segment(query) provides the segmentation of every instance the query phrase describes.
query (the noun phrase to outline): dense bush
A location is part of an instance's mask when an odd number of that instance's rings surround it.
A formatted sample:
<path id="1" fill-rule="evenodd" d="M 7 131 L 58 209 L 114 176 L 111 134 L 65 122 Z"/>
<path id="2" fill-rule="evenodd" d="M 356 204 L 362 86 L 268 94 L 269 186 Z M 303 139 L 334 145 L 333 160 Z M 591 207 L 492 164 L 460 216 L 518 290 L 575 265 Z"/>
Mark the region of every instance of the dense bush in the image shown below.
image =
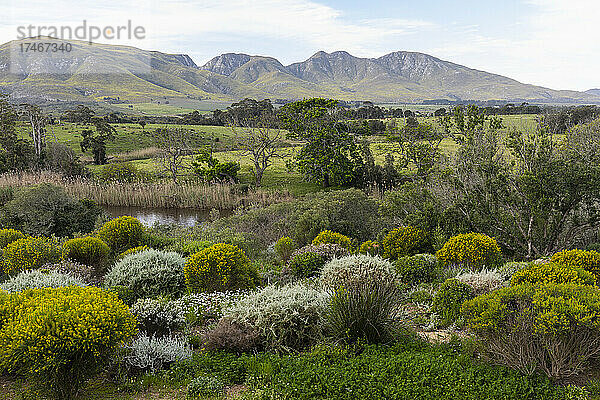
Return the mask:
<path id="1" fill-rule="evenodd" d="M 388 233 L 382 242 L 383 254 L 383 258 L 396 259 L 405 256 L 410 256 L 419 253 L 425 252 L 430 248 L 428 236 L 426 232 L 417 228 L 410 226 L 396 228 Z"/>
<path id="2" fill-rule="evenodd" d="M 129 162 L 122 162 L 120 163 L 112 163 L 104 165 L 100 170 L 99 177 L 104 181 L 108 181 L 126 183 L 131 183 L 142 180 L 146 177 L 135 165 Z"/>
<path id="3" fill-rule="evenodd" d="M 36 237 L 30 237 L 16 240 L 6 246 L 3 251 L 3 269 L 6 274 L 11 274 L 16 272 L 40 268 L 43 264 L 58 262 L 62 256 L 62 248 L 54 241 L 49 239 Z"/>
<path id="4" fill-rule="evenodd" d="M 344 257 L 350 255 L 350 252 L 348 250 L 337 244 L 326 244 L 314 245 L 310 244 L 298 249 L 293 252 L 290 258 L 291 259 L 300 254 L 309 253 L 315 253 L 323 256 L 326 261 L 329 261 L 335 258 L 339 258 Z"/>
<path id="5" fill-rule="evenodd" d="M 37 289 L 9 294 L 0 293 L 0 322 L 0 369 L 9 373 L 35 377 L 44 385 L 54 393 L 55 398 L 66 399 L 72 398 L 82 383 L 97 372 L 111 356 L 113 352 L 135 333 L 135 319 L 129 312 L 127 308 L 114 294 L 92 287 L 84 288 L 74 286 L 60 289 Z"/>
<path id="6" fill-rule="evenodd" d="M 552 256 L 551 261 L 561 265 L 581 268 L 592 273 L 596 277 L 596 281 L 600 281 L 600 252 L 579 250 L 565 250 L 557 253 Z"/>
<path id="7" fill-rule="evenodd" d="M 506 286 L 506 281 L 504 275 L 497 270 L 482 270 L 474 272 L 472 271 L 465 272 L 456 276 L 456 279 L 471 286 L 475 296 L 486 294 L 505 286 Z"/>
<path id="8" fill-rule="evenodd" d="M 517 272 L 511 277 L 511 285 L 527 284 L 560 283 L 568 283 L 590 285 L 595 285 L 596 279 L 593 274 L 578 267 L 572 267 L 560 265 L 552 262 L 547 263 L 531 263 L 528 267 Z"/>
<path id="9" fill-rule="evenodd" d="M 125 354 L 124 359 L 126 368 L 135 372 L 149 372 L 153 373 L 164 368 L 167 368 L 176 362 L 191 358 L 192 354 L 192 349 L 185 339 L 175 336 L 156 337 L 140 335 L 125 346 Z"/>
<path id="10" fill-rule="evenodd" d="M 251 326 L 234 321 L 230 318 L 221 318 L 217 323 L 215 327 L 205 333 L 202 339 L 203 344 L 202 348 L 209 351 L 220 350 L 240 354 L 250 352 L 259 349 L 261 339 L 257 330 Z"/>
<path id="11" fill-rule="evenodd" d="M 351 399 L 372 400 L 388 399 L 489 400 L 509 399 L 530 400 L 554 400 L 557 390 L 547 378 L 538 376 L 524 376 L 516 371 L 503 367 L 497 367 L 479 363 L 457 352 L 454 347 L 429 346 L 410 339 L 405 339 L 393 346 L 372 345 L 358 349 L 354 346 L 340 346 L 320 347 L 308 353 L 293 357 L 285 357 L 254 361 L 249 366 L 248 379 L 256 390 L 256 399 L 281 398 L 303 400 L 347 400 Z"/>
<path id="12" fill-rule="evenodd" d="M 180 329 L 185 325 L 188 310 L 180 301 L 170 301 L 163 299 L 153 299 L 147 298 L 145 299 L 139 299 L 131 306 L 130 311 L 136 318 L 138 330 L 149 336 L 164 336 Z"/>
<path id="13" fill-rule="evenodd" d="M 324 314 L 327 304 L 327 295 L 322 291 L 299 284 L 294 284 L 281 287 L 269 286 L 256 293 L 252 293 L 239 301 L 225 312 L 225 316 L 235 322 L 253 327 L 258 332 L 263 346 L 268 350 L 280 352 L 287 352 L 293 350 L 299 350 L 313 344 L 323 336 L 323 322 Z"/>
<path id="14" fill-rule="evenodd" d="M 223 393 L 225 389 L 224 384 L 215 377 L 203 376 L 198 376 L 189 383 L 187 387 L 187 393 L 186 395 L 188 399 L 195 399 L 200 397 L 204 398 L 207 396 L 215 396 L 219 395 Z"/>
<path id="15" fill-rule="evenodd" d="M 0 223 L 4 226 L 14 228 L 31 235 L 67 237 L 77 232 L 91 232 L 94 228 L 96 219 L 101 214 L 101 210 L 94 202 L 87 200 L 77 200 L 68 195 L 62 188 L 46 183 L 18 190 L 13 199 L 6 203 L 0 210 Z"/>
<path id="16" fill-rule="evenodd" d="M 434 281 L 437 276 L 437 271 L 436 260 L 434 256 L 427 254 L 417 254 L 419 255 L 401 257 L 393 263 L 396 272 L 401 282 L 411 284 L 428 283 Z"/>
<path id="17" fill-rule="evenodd" d="M 71 286 L 87 286 L 85 282 L 72 274 L 58 272 L 56 271 L 42 269 L 40 270 L 36 270 L 24 271 L 0 284 L 0 289 L 9 292 L 19 292 L 27 289 L 40 288 L 55 288 Z"/>
<path id="18" fill-rule="evenodd" d="M 479 337 L 487 348 L 490 357 L 496 361 L 528 374 L 538 370 L 555 379 L 567 378 L 580 373 L 587 367 L 590 359 L 600 354 L 600 292 L 596 287 L 584 285 L 563 284 L 534 285 L 521 285 L 504 288 L 483 296 L 478 297 L 463 304 L 462 313 L 469 329 Z"/>
<path id="19" fill-rule="evenodd" d="M 442 325 L 449 325 L 456 321 L 460 316 L 461 306 L 463 302 L 474 297 L 473 290 L 471 286 L 456 279 L 452 278 L 445 281 L 440 287 L 434 296 L 432 304 L 432 311 L 439 315 L 441 318 Z"/>
<path id="20" fill-rule="evenodd" d="M 282 263 L 287 263 L 296 247 L 294 242 L 290 237 L 284 236 L 279 239 L 274 245 L 274 249 L 277 255 Z"/>
<path id="21" fill-rule="evenodd" d="M 329 230 L 322 231 L 313 239 L 312 243 L 313 245 L 326 244 L 336 244 L 341 246 L 349 251 L 352 251 L 352 241 L 349 237 L 333 231 Z"/>
<path id="22" fill-rule="evenodd" d="M 258 272 L 243 251 L 236 246 L 219 243 L 203 250 L 191 256 L 187 261 L 184 268 L 186 284 L 191 291 L 206 292 L 230 290 L 243 289 L 255 286 L 258 282 Z"/>
<path id="23" fill-rule="evenodd" d="M 498 272 L 501 273 L 506 280 L 510 280 L 515 273 L 519 271 L 528 267 L 530 263 L 524 262 L 519 262 L 511 261 L 503 264 L 498 268 Z"/>
<path id="24" fill-rule="evenodd" d="M 374 256 L 379 254 L 380 252 L 380 247 L 381 247 L 377 241 L 375 241 L 367 240 L 360 245 L 359 250 L 359 254 L 362 254 Z"/>
<path id="25" fill-rule="evenodd" d="M 124 287 L 129 289 L 135 299 L 147 297 L 168 296 L 179 296 L 185 292 L 185 282 L 184 269 L 185 259 L 175 252 L 165 252 L 154 250 L 147 250 L 137 253 L 131 254 L 118 261 L 106 275 L 104 283 L 106 287 Z"/>
<path id="26" fill-rule="evenodd" d="M 142 244 L 144 233 L 144 227 L 136 218 L 129 216 L 123 216 L 107 222 L 98 230 L 97 237 L 107 243 L 112 250 L 114 254 L 118 254 L 128 249 L 133 248 Z"/>
<path id="27" fill-rule="evenodd" d="M 76 238 L 68 240 L 63 244 L 64 254 L 65 257 L 73 261 L 87 265 L 93 266 L 96 270 L 98 272 L 102 271 L 106 264 L 110 255 L 110 248 L 105 242 L 95 237 L 84 237 L 82 238 Z"/>
<path id="28" fill-rule="evenodd" d="M 91 284 L 95 285 L 99 283 L 98 280 L 101 278 L 94 274 L 94 269 L 90 266 L 74 262 L 66 259 L 63 259 L 58 262 L 54 263 L 45 264 L 39 269 L 43 271 L 50 271 L 64 274 L 71 275 L 75 278 L 84 282 L 87 284 Z"/>
<path id="29" fill-rule="evenodd" d="M 490 269 L 500 265 L 502 255 L 499 247 L 495 239 L 484 234 L 476 233 L 468 233 L 451 237 L 436 254 L 442 265 L 447 266 L 457 266 L 475 271 L 485 268 Z"/>
<path id="30" fill-rule="evenodd" d="M 170 251 L 174 251 L 186 257 L 188 257 L 205 249 L 212 246 L 214 244 L 212 241 L 202 240 L 177 240 L 166 248 Z"/>
<path id="31" fill-rule="evenodd" d="M 118 260 L 122 259 L 128 255 L 137 253 L 153 249 L 145 245 L 140 245 L 142 246 L 138 246 L 131 248 L 130 248 L 120 253 L 116 258 Z"/>
<path id="32" fill-rule="evenodd" d="M 285 269 L 290 271 L 294 276 L 302 278 L 306 277 L 310 277 L 318 274 L 326 262 L 326 258 L 320 254 L 311 252 L 296 254 L 290 261 L 288 267 Z"/>
<path id="33" fill-rule="evenodd" d="M 320 284 L 325 288 L 337 290 L 337 289 L 351 286 L 356 283 L 374 281 L 387 281 L 396 282 L 397 278 L 393 271 L 393 266 L 389 261 L 376 256 L 374 257 L 366 255 L 354 255 L 332 260 L 324 266 L 319 279 Z"/>
<path id="34" fill-rule="evenodd" d="M 21 239 L 25 238 L 25 235 L 21 232 L 17 230 L 11 229 L 0 229 L 0 249 L 2 249 L 8 245 L 9 244 L 19 239 Z"/>

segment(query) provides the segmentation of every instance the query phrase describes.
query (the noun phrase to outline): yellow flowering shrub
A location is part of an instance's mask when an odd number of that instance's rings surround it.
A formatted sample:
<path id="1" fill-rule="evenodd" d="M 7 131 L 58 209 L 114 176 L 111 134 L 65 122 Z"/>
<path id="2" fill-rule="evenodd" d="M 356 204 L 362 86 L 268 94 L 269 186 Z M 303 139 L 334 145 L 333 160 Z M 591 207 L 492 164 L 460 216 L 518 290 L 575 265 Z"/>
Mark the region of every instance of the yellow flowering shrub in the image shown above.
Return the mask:
<path id="1" fill-rule="evenodd" d="M 104 267 L 110 255 L 110 247 L 103 241 L 95 237 L 84 237 L 82 238 L 75 238 L 67 241 L 63 244 L 64 254 L 65 257 L 73 261 L 86 265 L 93 266 L 98 270 Z"/>
<path id="2" fill-rule="evenodd" d="M 557 253 L 552 256 L 551 261 L 561 265 L 573 267 L 578 267 L 590 272 L 595 275 L 597 282 L 600 278 L 600 252 L 575 249 L 576 250 L 565 250 Z"/>
<path id="3" fill-rule="evenodd" d="M 19 239 L 25 238 L 27 236 L 26 235 L 19 231 L 14 229 L 0 229 L 0 248 L 4 248 L 5 247 L 9 244 Z"/>
<path id="4" fill-rule="evenodd" d="M 348 237 L 342 234 L 328 230 L 323 230 L 313 239 L 312 243 L 313 245 L 326 244 L 337 244 L 350 251 L 352 251 L 352 240 Z"/>
<path id="5" fill-rule="evenodd" d="M 405 256 L 410 256 L 419 253 L 426 252 L 429 246 L 429 240 L 427 232 L 411 226 L 406 226 L 395 229 L 388 233 L 381 243 L 383 250 L 383 258 L 396 259 Z"/>
<path id="6" fill-rule="evenodd" d="M 584 285 L 594 285 L 597 281 L 593 274 L 578 267 L 573 267 L 561 265 L 553 262 L 538 264 L 533 262 L 526 268 L 518 271 L 511 277 L 511 285 L 528 284 L 546 284 L 550 283 L 561 284 L 566 284 L 568 283 Z"/>
<path id="7" fill-rule="evenodd" d="M 491 269 L 499 265 L 502 257 L 501 251 L 495 239 L 480 233 L 469 233 L 452 236 L 436 254 L 439 261 L 445 266 L 460 266 L 472 270 L 480 270 L 484 268 Z"/>
<path id="8" fill-rule="evenodd" d="M 36 269 L 48 263 L 54 263 L 62 259 L 62 249 L 57 243 L 50 239 L 38 237 L 30 237 L 16 240 L 6 246 L 3 251 L 3 259 L 2 263 L 4 272 L 10 274 L 26 270 Z"/>
<path id="9" fill-rule="evenodd" d="M 136 320 L 127 307 L 112 293 L 93 287 L 80 287 L 72 286 L 54 289 L 34 289 L 9 294 L 0 291 L 0 369 L 9 373 L 38 378 L 40 382 L 53 392 L 54 398 L 67 399 L 72 398 L 82 383 L 98 372 L 114 351 L 136 333 Z"/>
<path id="10" fill-rule="evenodd" d="M 129 216 L 123 216 L 107 222 L 99 229 L 96 236 L 100 239 L 107 243 L 114 253 L 120 253 L 128 249 L 140 246 L 142 242 L 144 233 L 144 227 L 136 218 Z"/>
<path id="11" fill-rule="evenodd" d="M 600 351 L 600 290 L 594 286 L 570 284 L 551 284 L 537 285 L 521 285 L 506 287 L 464 302 L 461 309 L 467 328 L 481 339 L 481 343 L 489 347 L 489 356 L 501 363 L 529 374 L 537 370 L 553 378 L 564 378 L 575 372 L 581 371 L 588 366 L 588 361 Z"/>
<path id="12" fill-rule="evenodd" d="M 140 246 L 137 246 L 126 250 L 118 255 L 117 259 L 121 259 L 128 255 L 137 253 L 145 251 L 150 249 L 148 246 L 144 245 Z"/>
<path id="13" fill-rule="evenodd" d="M 255 286 L 258 281 L 258 274 L 255 268 L 251 265 L 250 261 L 243 251 L 236 246 L 220 243 L 218 243 L 191 256 L 187 261 L 184 268 L 186 283 L 189 289 L 193 291 L 208 292 L 241 289 Z"/>
<path id="14" fill-rule="evenodd" d="M 275 243 L 274 248 L 275 252 L 283 263 L 287 263 L 296 247 L 294 241 L 289 237 L 285 236 L 282 237 Z"/>
<path id="15" fill-rule="evenodd" d="M 375 241 L 367 240 L 360 245 L 359 249 L 359 253 L 361 254 L 374 256 L 379 254 L 380 253 L 380 249 L 381 247 L 377 241 Z"/>

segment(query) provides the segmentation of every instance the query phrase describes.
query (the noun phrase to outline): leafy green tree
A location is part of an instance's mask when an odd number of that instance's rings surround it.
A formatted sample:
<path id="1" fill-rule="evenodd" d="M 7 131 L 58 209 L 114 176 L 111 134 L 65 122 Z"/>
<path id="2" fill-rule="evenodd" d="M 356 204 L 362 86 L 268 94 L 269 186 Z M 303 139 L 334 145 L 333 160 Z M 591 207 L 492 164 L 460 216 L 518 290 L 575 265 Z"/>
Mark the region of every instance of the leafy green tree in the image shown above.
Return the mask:
<path id="1" fill-rule="evenodd" d="M 5 96 L 0 95 L 0 145 L 1 149 L 0 156 L 0 171 L 3 172 L 10 170 L 22 171 L 30 168 L 34 163 L 34 153 L 33 148 L 30 142 L 24 139 L 18 137 L 16 128 L 18 117 L 16 109 L 10 104 Z"/>
<path id="2" fill-rule="evenodd" d="M 95 112 L 88 107 L 83 105 L 78 105 L 75 109 L 67 110 L 63 116 L 63 119 L 70 122 L 87 124 L 91 123 L 94 116 Z"/>
<path id="3" fill-rule="evenodd" d="M 96 117 L 91 119 L 91 123 L 95 126 L 95 130 L 89 129 L 83 129 L 82 134 L 83 139 L 80 145 L 81 149 L 84 153 L 89 150 L 93 153 L 94 160 L 95 165 L 101 165 L 106 164 L 107 160 L 106 153 L 106 142 L 113 140 L 117 130 L 104 119 Z"/>
<path id="4" fill-rule="evenodd" d="M 199 176 L 204 180 L 208 182 L 234 183 L 238 181 L 237 173 L 240 171 L 240 165 L 236 162 L 221 162 L 217 159 L 213 157 L 210 149 L 205 148 L 201 150 L 192 163 L 192 167 L 195 174 Z"/>

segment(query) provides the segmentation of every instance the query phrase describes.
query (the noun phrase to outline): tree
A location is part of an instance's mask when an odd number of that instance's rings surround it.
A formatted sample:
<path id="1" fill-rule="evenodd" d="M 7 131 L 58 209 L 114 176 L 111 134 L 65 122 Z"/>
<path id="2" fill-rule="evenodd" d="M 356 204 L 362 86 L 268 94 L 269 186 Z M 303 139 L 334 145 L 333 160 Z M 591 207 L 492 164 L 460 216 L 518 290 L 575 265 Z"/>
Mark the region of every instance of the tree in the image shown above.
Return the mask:
<path id="1" fill-rule="evenodd" d="M 256 118 L 249 119 L 242 121 L 234 121 L 230 126 L 236 138 L 237 147 L 242 150 L 242 155 L 249 155 L 253 164 L 253 173 L 257 187 L 261 186 L 262 179 L 267 168 L 271 166 L 276 159 L 284 159 L 286 153 L 283 149 L 283 132 L 279 129 L 272 129 L 274 119 L 263 116 Z M 244 127 L 236 129 L 236 125 Z"/>
<path id="2" fill-rule="evenodd" d="M 70 122 L 87 124 L 91 123 L 95 113 L 89 107 L 82 105 L 78 105 L 75 109 L 67 110 L 62 118 Z"/>
<path id="3" fill-rule="evenodd" d="M 178 178 L 183 170 L 189 167 L 187 164 L 187 156 L 193 153 L 193 144 L 195 136 L 192 132 L 179 128 L 160 128 L 150 133 L 156 147 L 158 148 L 156 159 L 170 176 L 174 183 L 177 183 Z"/>
<path id="4" fill-rule="evenodd" d="M 354 180 L 358 169 L 363 165 L 355 138 L 343 129 L 342 124 L 338 124 L 333 115 L 340 114 L 340 108 L 337 101 L 317 98 L 289 103 L 281 108 L 278 116 L 284 128 L 288 129 L 290 138 L 303 140 L 305 143 L 296 156 L 296 162 L 298 169 L 305 177 L 309 181 L 318 183 L 325 187 L 332 185 L 348 185 Z"/>
<path id="5" fill-rule="evenodd" d="M 83 129 L 82 134 L 83 139 L 80 144 L 81 150 L 84 152 L 91 150 L 94 158 L 94 163 L 97 165 L 101 165 L 106 164 L 107 160 L 106 153 L 106 142 L 113 140 L 117 130 L 105 120 L 101 118 L 95 117 L 90 120 L 96 130 L 88 129 Z"/>
<path id="6" fill-rule="evenodd" d="M 238 162 L 221 162 L 217 159 L 213 157 L 211 149 L 205 148 L 198 153 L 194 162 L 192 162 L 192 168 L 194 169 L 194 173 L 203 179 L 208 182 L 213 182 L 226 183 L 224 182 L 234 183 L 238 181 L 237 174 L 241 168 Z"/>
<path id="7" fill-rule="evenodd" d="M 39 160 L 42 156 L 42 153 L 45 147 L 46 133 L 45 125 L 47 124 L 48 120 L 47 116 L 43 114 L 37 106 L 29 104 L 21 104 L 22 114 L 30 124 L 31 128 L 30 136 L 31 136 L 35 153 Z"/>
<path id="8" fill-rule="evenodd" d="M 22 171 L 31 167 L 34 153 L 31 143 L 24 139 L 18 137 L 16 127 L 18 116 L 17 112 L 4 95 L 0 95 L 0 144 L 2 151 L 0 154 L 0 170 L 4 172 L 10 170 Z"/>

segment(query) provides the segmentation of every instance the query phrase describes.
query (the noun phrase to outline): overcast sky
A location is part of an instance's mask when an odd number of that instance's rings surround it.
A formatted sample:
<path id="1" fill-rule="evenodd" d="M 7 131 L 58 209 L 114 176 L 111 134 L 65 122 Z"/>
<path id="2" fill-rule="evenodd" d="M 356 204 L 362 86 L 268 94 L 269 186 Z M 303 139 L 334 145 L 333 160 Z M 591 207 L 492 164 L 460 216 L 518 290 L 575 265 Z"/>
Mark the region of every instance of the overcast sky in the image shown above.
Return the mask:
<path id="1" fill-rule="evenodd" d="M 559 89 L 583 90 L 600 87 L 600 0 L 410 0 L 381 1 L 329 0 L 258 0 L 248 1 L 208 0 L 26 0 L 0 0 L 4 12 L 0 19 L 0 37 L 6 42 L 17 38 L 17 27 L 31 25 L 79 26 L 83 20 L 100 27 L 122 25 L 129 21 L 145 28 L 146 38 L 142 40 L 101 40 L 106 43 L 124 44 L 171 53 L 188 53 L 199 66 L 216 55 L 227 52 L 237 52 L 273 56 L 285 64 L 303 60 L 320 50 L 330 51 L 343 50 L 360 57 L 377 57 L 393 51 L 406 50 L 422 52 L 463 65 L 508 76 L 523 82 Z"/>

